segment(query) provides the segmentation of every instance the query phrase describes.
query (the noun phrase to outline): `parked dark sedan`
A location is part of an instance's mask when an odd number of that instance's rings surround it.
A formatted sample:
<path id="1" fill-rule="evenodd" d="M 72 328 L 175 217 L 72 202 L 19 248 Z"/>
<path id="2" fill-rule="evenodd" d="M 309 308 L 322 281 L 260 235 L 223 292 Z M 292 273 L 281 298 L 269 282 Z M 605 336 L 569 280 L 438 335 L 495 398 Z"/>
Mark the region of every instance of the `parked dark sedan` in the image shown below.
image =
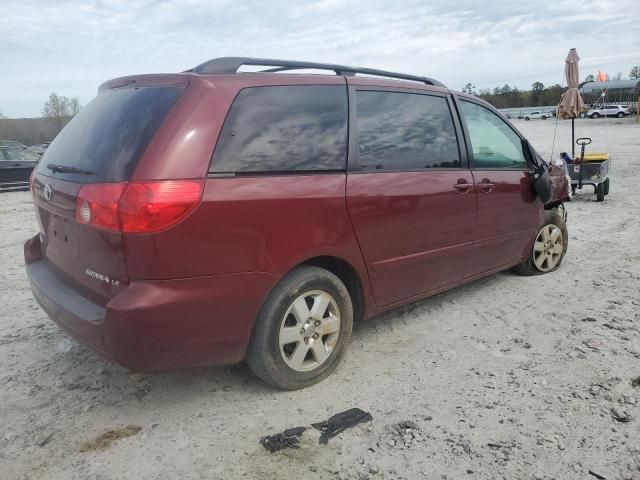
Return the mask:
<path id="1" fill-rule="evenodd" d="M 30 175 L 41 157 L 35 153 L 17 148 L 0 147 L 0 189 L 11 189 L 28 187 Z"/>

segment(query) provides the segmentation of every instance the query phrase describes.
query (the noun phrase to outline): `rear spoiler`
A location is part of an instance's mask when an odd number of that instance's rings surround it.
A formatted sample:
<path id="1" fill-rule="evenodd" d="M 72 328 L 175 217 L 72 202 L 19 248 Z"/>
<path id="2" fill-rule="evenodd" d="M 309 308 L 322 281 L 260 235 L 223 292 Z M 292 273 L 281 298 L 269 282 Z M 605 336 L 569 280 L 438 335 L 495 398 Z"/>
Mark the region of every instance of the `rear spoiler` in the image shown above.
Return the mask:
<path id="1" fill-rule="evenodd" d="M 135 75 L 115 78 L 107 81 L 100 85 L 98 89 L 98 94 L 102 93 L 108 90 L 123 88 L 153 87 L 166 86 L 177 86 L 185 88 L 189 85 L 189 76 L 182 74 L 145 74 L 143 75 Z"/>

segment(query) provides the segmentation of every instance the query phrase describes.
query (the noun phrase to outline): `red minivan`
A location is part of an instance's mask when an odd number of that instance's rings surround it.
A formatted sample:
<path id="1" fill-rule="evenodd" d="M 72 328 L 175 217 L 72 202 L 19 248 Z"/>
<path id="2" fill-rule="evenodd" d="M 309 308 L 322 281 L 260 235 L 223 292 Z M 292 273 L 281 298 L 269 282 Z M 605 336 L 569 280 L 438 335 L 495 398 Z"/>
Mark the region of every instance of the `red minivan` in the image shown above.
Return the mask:
<path id="1" fill-rule="evenodd" d="M 102 84 L 96 97 L 64 129 L 45 152 L 30 181 L 40 232 L 25 244 L 26 268 L 35 297 L 51 318 L 71 335 L 104 356 L 135 370 L 153 371 L 246 361 L 258 377 L 282 389 L 297 389 L 320 381 L 334 370 L 348 348 L 353 322 L 511 267 L 524 274 L 547 273 L 560 266 L 568 241 L 563 203 L 568 197 L 564 175 L 554 176 L 520 133 L 490 105 L 472 96 L 450 91 L 434 79 L 369 69 L 312 63 L 235 57 L 216 59 L 179 74 L 129 76 Z M 260 72 L 240 72 L 247 65 L 264 67 Z M 304 69 L 323 70 L 336 75 L 301 73 Z M 545 177 L 552 193 L 542 193 Z"/>

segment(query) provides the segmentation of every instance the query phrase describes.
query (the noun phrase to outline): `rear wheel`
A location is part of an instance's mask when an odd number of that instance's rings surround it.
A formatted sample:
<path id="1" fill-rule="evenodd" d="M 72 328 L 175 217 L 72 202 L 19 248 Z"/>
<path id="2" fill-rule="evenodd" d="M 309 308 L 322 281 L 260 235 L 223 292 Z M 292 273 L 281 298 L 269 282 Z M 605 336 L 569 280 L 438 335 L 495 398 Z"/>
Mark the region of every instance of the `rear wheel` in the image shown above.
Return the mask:
<path id="1" fill-rule="evenodd" d="M 530 119 L 531 118 L 527 116 L 523 119 L 525 119 L 525 121 L 529 121 Z"/>
<path id="2" fill-rule="evenodd" d="M 568 244 L 568 233 L 565 222 L 560 214 L 555 210 L 544 210 L 543 224 L 537 232 L 529 258 L 524 262 L 514 268 L 515 272 L 522 275 L 537 275 L 551 272 L 557 269 L 560 265 L 566 252 Z"/>
<path id="3" fill-rule="evenodd" d="M 605 196 L 609 194 L 610 181 L 609 178 L 606 178 L 603 184 L 604 184 L 604 194 Z"/>
<path id="4" fill-rule="evenodd" d="M 254 373 L 264 381 L 281 389 L 292 390 L 303 388 L 318 382 L 331 374 L 344 356 L 350 340 L 353 321 L 353 307 L 347 288 L 337 276 L 326 270 L 313 266 L 301 266 L 286 275 L 270 294 L 257 317 L 247 353 L 247 362 Z"/>
<path id="5" fill-rule="evenodd" d="M 622 112 L 618 112 L 616 116 L 618 117 L 616 118 L 622 118 L 624 117 L 624 113 Z"/>
<path id="6" fill-rule="evenodd" d="M 605 195 L 605 188 L 604 183 L 599 183 L 596 187 L 596 193 L 597 201 L 600 202 L 604 201 Z"/>

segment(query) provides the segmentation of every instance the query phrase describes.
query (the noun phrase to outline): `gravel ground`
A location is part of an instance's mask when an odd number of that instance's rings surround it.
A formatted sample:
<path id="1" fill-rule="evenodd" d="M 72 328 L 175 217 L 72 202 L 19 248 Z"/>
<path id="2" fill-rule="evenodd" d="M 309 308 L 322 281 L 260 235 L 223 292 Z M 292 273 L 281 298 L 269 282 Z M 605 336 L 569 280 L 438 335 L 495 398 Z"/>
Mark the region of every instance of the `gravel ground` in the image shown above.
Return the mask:
<path id="1" fill-rule="evenodd" d="M 640 125 L 629 120 L 578 120 L 578 134 L 594 136 L 593 151 L 608 147 L 615 156 L 610 197 L 598 204 L 590 188 L 581 191 L 568 206 L 570 243 L 564 263 L 556 273 L 524 279 L 507 271 L 356 325 L 350 352 L 336 373 L 319 385 L 297 392 L 276 392 L 255 379 L 245 366 L 199 369 L 159 375 L 142 375 L 108 363 L 66 337 L 40 310 L 30 293 L 23 268 L 22 242 L 37 231 L 29 192 L 1 194 L 0 277 L 0 478 L 5 479 L 136 479 L 297 478 L 376 479 L 410 478 L 563 479 L 607 478 L 640 480 L 640 218 L 637 207 L 640 203 Z M 318 433 L 308 429 L 300 438 L 299 448 L 270 453 L 258 444 L 261 437 L 293 427 L 310 425 L 354 406 L 371 413 L 373 420 L 345 431 L 324 445 L 318 445 Z M 543 154 L 550 154 L 555 121 L 514 121 Z M 559 122 L 556 152 L 569 148 L 569 122 Z"/>

